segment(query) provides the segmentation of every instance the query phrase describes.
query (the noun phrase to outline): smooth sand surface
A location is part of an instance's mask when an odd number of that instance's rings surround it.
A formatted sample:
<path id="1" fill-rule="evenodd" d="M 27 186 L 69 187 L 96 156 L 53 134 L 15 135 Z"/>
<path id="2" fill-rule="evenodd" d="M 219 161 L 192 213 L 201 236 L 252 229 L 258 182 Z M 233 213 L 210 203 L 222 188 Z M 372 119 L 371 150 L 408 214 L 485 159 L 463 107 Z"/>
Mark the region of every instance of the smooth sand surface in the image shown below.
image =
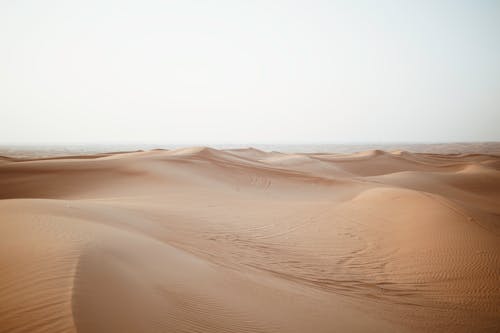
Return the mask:
<path id="1" fill-rule="evenodd" d="M 217 150 L 204 147 L 25 160 L 5 157 L 0 159 L 0 332 L 500 332 L 500 157 L 486 154 L 427 154 L 377 150 L 352 154 L 288 154 L 250 149 Z"/>

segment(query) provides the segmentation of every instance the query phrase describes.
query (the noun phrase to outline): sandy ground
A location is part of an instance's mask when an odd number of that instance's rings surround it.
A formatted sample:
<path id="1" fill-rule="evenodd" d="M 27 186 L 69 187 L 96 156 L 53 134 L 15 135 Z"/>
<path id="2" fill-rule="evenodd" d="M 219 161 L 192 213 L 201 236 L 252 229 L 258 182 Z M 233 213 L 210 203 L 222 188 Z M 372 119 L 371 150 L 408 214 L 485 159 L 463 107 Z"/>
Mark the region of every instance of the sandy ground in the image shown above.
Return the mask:
<path id="1" fill-rule="evenodd" d="M 218 150 L 207 148 L 177 149 L 26 160 L 0 157 L 0 332 L 496 332 L 500 331 L 500 157 L 484 154 L 453 155 L 374 151 L 350 154 L 287 154 L 250 149 Z"/>

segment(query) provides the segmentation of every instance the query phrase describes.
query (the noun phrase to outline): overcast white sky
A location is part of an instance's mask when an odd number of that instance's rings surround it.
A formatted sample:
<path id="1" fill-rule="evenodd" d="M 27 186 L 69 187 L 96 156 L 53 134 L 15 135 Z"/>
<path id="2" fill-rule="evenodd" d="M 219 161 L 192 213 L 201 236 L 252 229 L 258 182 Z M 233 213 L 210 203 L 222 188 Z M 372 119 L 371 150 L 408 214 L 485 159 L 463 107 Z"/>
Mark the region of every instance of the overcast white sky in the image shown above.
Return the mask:
<path id="1" fill-rule="evenodd" d="M 273 1 L 204 1 L 48 0 L 44 1 L 0 0 L 0 143 L 139 142 L 177 143 L 273 143 L 419 141 L 465 141 L 500 140 L 500 1 L 475 0 L 465 1 Z"/>

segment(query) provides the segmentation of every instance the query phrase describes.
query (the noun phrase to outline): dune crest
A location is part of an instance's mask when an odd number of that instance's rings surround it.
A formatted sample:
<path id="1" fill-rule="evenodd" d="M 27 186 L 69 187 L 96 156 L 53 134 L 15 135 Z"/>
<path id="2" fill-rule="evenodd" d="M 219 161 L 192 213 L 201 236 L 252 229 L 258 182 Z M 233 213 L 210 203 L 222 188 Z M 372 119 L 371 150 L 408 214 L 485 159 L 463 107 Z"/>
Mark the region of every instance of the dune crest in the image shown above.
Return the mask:
<path id="1" fill-rule="evenodd" d="M 221 150 L 205 147 L 113 153 L 51 158 L 0 158 L 0 332 L 450 332 L 494 332 L 500 330 L 500 157 L 486 154 L 445 155 L 375 150 L 350 154 L 289 154 L 262 151 L 253 148 Z"/>

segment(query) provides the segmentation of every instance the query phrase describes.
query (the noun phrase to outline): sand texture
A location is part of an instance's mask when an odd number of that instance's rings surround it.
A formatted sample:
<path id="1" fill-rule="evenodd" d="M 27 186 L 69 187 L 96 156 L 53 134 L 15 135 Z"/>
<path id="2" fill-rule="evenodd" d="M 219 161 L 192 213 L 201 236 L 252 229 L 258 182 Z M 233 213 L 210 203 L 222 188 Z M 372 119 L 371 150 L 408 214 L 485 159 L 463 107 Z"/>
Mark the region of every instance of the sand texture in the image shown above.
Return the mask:
<path id="1" fill-rule="evenodd" d="M 431 154 L 376 150 L 350 154 L 294 154 L 244 149 L 220 150 L 202 147 L 38 159 L 0 158 L 0 332 L 416 332 L 500 332 L 500 157 L 486 154 Z"/>

